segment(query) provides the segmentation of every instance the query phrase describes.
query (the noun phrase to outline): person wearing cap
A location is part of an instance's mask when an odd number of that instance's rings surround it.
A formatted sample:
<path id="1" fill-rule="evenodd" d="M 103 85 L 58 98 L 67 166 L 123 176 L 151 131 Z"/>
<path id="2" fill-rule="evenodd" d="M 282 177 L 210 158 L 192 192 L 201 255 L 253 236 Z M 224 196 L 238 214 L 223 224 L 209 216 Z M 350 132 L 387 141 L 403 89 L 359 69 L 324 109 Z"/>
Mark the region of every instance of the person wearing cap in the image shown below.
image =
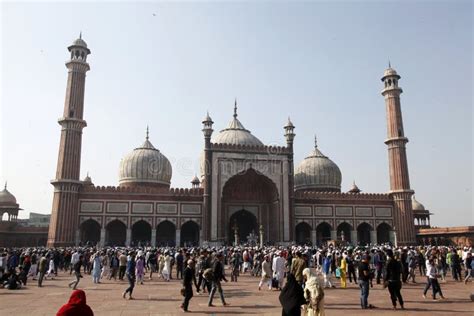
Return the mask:
<path id="1" fill-rule="evenodd" d="M 302 257 L 302 253 L 298 250 L 297 252 L 296 250 L 296 256 L 293 260 L 291 264 L 290 272 L 294 275 L 296 280 L 299 284 L 303 284 L 303 276 L 302 272 L 306 267 L 306 263 L 303 259 Z"/>
<path id="2" fill-rule="evenodd" d="M 182 291 L 184 295 L 184 300 L 180 307 L 186 312 L 188 311 L 189 302 L 193 296 L 193 290 L 192 288 L 193 282 L 195 286 L 197 291 L 199 292 L 198 286 L 196 282 L 195 273 L 195 269 L 194 271 L 195 264 L 194 260 L 190 259 L 187 261 L 187 265 L 183 272 L 183 287 Z"/>
<path id="3" fill-rule="evenodd" d="M 266 282 L 268 286 L 269 290 L 271 290 L 272 286 L 272 273 L 270 259 L 269 255 L 265 255 L 264 262 L 263 260 L 262 267 L 262 274 L 258 289 L 261 290 L 262 285 Z"/>
<path id="4" fill-rule="evenodd" d="M 284 278 L 285 274 L 285 263 L 284 252 L 282 251 L 278 251 L 276 256 L 273 258 L 272 269 L 274 274 L 273 277 L 278 281 L 278 285 L 279 289 L 282 289 L 283 287 Z"/>
<path id="5" fill-rule="evenodd" d="M 212 304 L 215 293 L 218 289 L 219 292 L 221 301 L 224 306 L 228 305 L 225 301 L 224 294 L 222 290 L 221 282 L 223 279 L 226 283 L 227 281 L 226 277 L 225 279 L 224 271 L 224 267 L 222 262 L 223 260 L 223 254 L 221 253 L 217 253 L 212 265 L 213 278 L 212 281 L 212 288 L 210 293 L 209 296 L 208 306 L 210 307 L 215 306 Z"/>

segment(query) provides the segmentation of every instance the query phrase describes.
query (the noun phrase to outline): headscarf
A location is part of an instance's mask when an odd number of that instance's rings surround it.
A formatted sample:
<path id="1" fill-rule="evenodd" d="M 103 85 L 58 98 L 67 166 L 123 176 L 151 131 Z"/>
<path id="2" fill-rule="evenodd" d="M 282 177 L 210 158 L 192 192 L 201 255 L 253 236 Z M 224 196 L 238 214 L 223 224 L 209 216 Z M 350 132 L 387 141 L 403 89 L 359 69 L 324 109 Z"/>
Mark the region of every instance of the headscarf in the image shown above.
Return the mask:
<path id="1" fill-rule="evenodd" d="M 86 296 L 84 290 L 74 290 L 71 295 L 68 303 L 62 306 L 57 313 L 56 316 L 93 316 L 94 314 L 92 310 L 86 303 Z"/>
<path id="2" fill-rule="evenodd" d="M 296 308 L 306 303 L 305 301 L 304 294 L 302 287 L 297 282 L 293 274 L 288 274 L 287 281 L 281 292 L 279 296 L 279 300 L 282 306 L 285 313 L 289 314 Z"/>

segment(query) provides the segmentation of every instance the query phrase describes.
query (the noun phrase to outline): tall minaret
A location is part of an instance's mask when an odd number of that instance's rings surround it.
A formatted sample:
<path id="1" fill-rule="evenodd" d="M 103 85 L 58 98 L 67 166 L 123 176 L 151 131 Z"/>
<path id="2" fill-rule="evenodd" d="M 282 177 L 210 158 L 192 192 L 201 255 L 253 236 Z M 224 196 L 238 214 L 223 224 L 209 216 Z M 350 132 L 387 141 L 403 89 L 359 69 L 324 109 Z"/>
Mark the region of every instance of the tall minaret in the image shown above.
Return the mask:
<path id="1" fill-rule="evenodd" d="M 78 225 L 78 193 L 81 186 L 80 174 L 82 132 L 83 128 L 87 125 L 83 118 L 85 81 L 86 73 L 90 68 L 87 62 L 87 56 L 91 53 L 81 35 L 68 48 L 70 52 L 70 60 L 65 63 L 68 70 L 68 76 L 63 116 L 58 121 L 61 126 L 61 132 L 59 152 L 56 175 L 55 180 L 51 181 L 54 187 L 54 193 L 51 217 L 48 236 L 48 246 L 69 246 L 75 244 Z"/>
<path id="2" fill-rule="evenodd" d="M 385 99 L 387 118 L 387 139 L 385 143 L 388 147 L 390 182 L 390 192 L 394 201 L 394 224 L 397 235 L 397 243 L 404 245 L 416 244 L 416 236 L 412 208 L 411 197 L 414 192 L 410 188 L 409 175 L 405 145 L 408 141 L 404 134 L 400 98 L 402 90 L 398 85 L 398 81 L 400 77 L 394 69 L 389 64 L 389 68 L 385 70 L 384 75 L 381 80 L 385 83 L 382 93 Z"/>

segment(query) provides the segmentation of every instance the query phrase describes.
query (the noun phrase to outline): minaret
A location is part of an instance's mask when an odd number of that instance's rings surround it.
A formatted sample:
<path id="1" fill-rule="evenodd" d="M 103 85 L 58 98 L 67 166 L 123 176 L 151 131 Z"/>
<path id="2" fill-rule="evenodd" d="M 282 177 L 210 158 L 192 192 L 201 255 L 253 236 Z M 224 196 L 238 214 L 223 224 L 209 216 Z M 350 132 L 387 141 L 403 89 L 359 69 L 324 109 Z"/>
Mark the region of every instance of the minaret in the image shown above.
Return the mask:
<path id="1" fill-rule="evenodd" d="M 285 133 L 284 135 L 286 139 L 287 143 L 287 147 L 289 152 L 288 157 L 288 182 L 289 204 L 289 230 L 290 240 L 295 240 L 296 238 L 294 231 L 294 153 L 293 146 L 295 135 L 294 131 L 295 127 L 291 121 L 289 116 L 288 121 L 284 127 Z"/>
<path id="2" fill-rule="evenodd" d="M 390 182 L 390 192 L 394 201 L 394 224 L 397 235 L 397 243 L 404 245 L 411 245 L 416 243 L 416 237 L 411 200 L 411 196 L 415 193 L 410 188 L 409 175 L 405 145 L 408 141 L 404 133 L 400 100 L 400 95 L 403 91 L 398 85 L 398 81 L 400 77 L 394 69 L 392 69 L 389 62 L 389 68 L 385 70 L 384 74 L 381 80 L 384 82 L 384 88 L 381 92 L 385 99 L 387 118 L 387 139 L 385 143 L 388 147 Z"/>
<path id="3" fill-rule="evenodd" d="M 204 141 L 205 139 L 204 148 L 204 166 L 203 170 L 204 174 L 202 185 L 204 189 L 203 200 L 203 212 L 202 229 L 203 233 L 202 240 L 208 241 L 211 237 L 211 212 L 212 204 L 211 206 L 212 183 L 212 157 L 211 138 L 213 131 L 212 127 L 214 123 L 209 115 L 208 111 L 206 117 L 202 120 L 203 127 L 202 131 L 204 135 Z"/>
<path id="4" fill-rule="evenodd" d="M 83 119 L 85 82 L 86 72 L 90 69 L 87 61 L 87 57 L 90 53 L 86 43 L 82 38 L 82 34 L 68 48 L 70 55 L 70 59 L 65 63 L 68 70 L 68 76 L 63 116 L 57 121 L 61 126 L 61 133 L 56 175 L 55 180 L 51 181 L 54 187 L 54 193 L 51 218 L 50 222 L 48 238 L 48 247 L 63 246 L 70 246 L 75 244 L 76 238 L 76 232 L 78 228 L 78 192 L 82 184 L 80 180 L 81 147 L 82 139 L 82 130 L 87 124 Z"/>

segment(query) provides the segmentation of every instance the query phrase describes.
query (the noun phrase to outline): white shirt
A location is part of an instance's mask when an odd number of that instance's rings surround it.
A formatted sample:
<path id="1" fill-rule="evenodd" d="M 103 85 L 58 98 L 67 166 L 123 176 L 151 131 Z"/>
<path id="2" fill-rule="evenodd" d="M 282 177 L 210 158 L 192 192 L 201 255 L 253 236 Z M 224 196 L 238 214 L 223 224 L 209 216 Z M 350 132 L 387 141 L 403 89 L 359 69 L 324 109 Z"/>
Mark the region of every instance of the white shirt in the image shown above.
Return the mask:
<path id="1" fill-rule="evenodd" d="M 426 272 L 426 276 L 427 276 L 431 279 L 436 279 L 437 277 L 437 270 L 435 266 L 436 265 L 431 265 L 429 262 L 429 260 L 426 260 L 426 267 L 427 271 Z"/>
<path id="2" fill-rule="evenodd" d="M 79 258 L 80 256 L 78 252 L 74 252 L 72 255 L 71 260 L 71 264 L 73 264 L 73 265 L 79 261 Z"/>
<path id="3" fill-rule="evenodd" d="M 276 273 L 280 273 L 284 272 L 285 268 L 285 266 L 286 260 L 282 257 L 278 256 L 273 259 L 272 270 Z"/>

